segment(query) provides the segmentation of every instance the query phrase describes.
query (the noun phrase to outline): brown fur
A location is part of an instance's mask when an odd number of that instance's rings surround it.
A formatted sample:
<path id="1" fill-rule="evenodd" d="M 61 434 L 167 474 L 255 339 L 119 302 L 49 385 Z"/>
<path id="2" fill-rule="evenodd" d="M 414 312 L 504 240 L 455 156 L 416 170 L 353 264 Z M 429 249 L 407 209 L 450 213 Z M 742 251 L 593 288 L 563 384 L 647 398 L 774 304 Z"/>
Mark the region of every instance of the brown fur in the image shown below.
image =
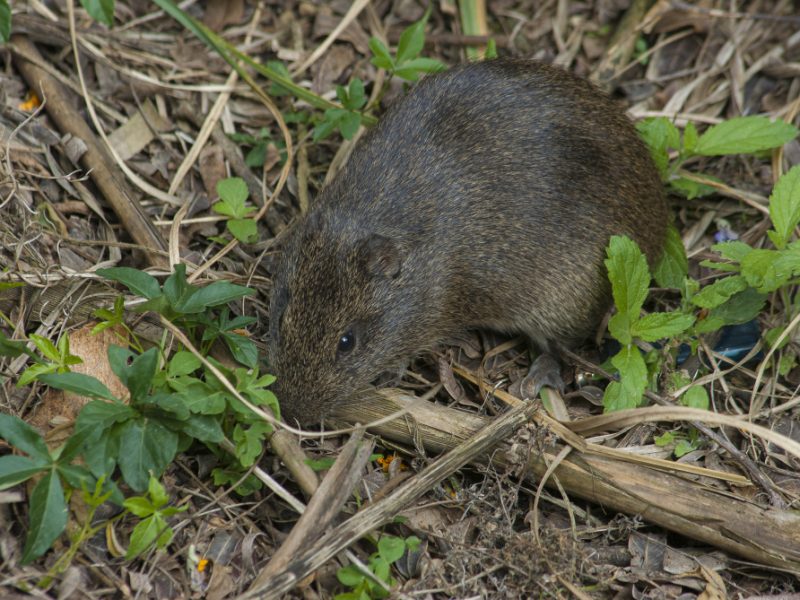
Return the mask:
<path id="1" fill-rule="evenodd" d="M 400 367 L 416 353 L 465 328 L 482 327 L 523 334 L 542 347 L 554 342 L 569 345 L 589 336 L 610 304 L 610 289 L 603 261 L 610 236 L 623 233 L 636 240 L 652 262 L 661 251 L 668 217 L 662 185 L 650 155 L 621 109 L 587 82 L 557 68 L 525 60 L 496 60 L 462 66 L 427 78 L 393 106 L 357 146 L 351 158 L 292 233 L 274 281 L 269 354 L 284 415 L 305 422 L 318 419 L 368 386 L 380 373 Z M 355 348 L 348 353 L 339 352 L 339 339 L 346 330 L 355 333 Z"/>

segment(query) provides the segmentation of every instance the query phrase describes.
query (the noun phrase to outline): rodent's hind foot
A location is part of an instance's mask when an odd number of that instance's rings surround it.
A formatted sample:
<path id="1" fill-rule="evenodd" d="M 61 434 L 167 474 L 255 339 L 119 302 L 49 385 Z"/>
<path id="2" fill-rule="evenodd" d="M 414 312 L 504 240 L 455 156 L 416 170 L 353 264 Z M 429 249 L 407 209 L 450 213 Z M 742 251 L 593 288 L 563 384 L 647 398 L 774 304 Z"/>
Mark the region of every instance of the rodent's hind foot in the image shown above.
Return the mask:
<path id="1" fill-rule="evenodd" d="M 520 384 L 520 393 L 523 398 L 533 399 L 537 397 L 540 391 L 544 387 L 551 387 L 563 393 L 565 385 L 561 375 L 561 367 L 559 362 L 555 357 L 548 353 L 541 353 L 534 361 L 529 369 L 528 373 L 522 380 Z"/>

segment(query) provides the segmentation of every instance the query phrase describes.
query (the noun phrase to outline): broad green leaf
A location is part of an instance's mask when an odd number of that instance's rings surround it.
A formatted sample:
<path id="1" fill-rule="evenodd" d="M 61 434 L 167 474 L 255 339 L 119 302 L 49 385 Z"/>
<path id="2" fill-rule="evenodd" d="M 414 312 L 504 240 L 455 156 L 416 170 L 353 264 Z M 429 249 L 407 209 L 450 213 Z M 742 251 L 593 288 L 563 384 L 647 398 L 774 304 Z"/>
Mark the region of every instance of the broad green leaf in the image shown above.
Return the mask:
<path id="1" fill-rule="evenodd" d="M 378 542 L 378 551 L 382 558 L 390 564 L 400 559 L 403 555 L 405 551 L 405 543 L 403 539 L 395 536 L 387 535 L 382 535 Z"/>
<path id="2" fill-rule="evenodd" d="M 348 565 L 337 570 L 337 580 L 344 585 L 350 587 L 354 587 L 360 583 L 365 577 L 354 565 Z"/>
<path id="3" fill-rule="evenodd" d="M 637 130 L 649 148 L 652 157 L 664 180 L 668 171 L 669 162 L 668 149 L 680 149 L 680 132 L 670 120 L 665 117 L 643 119 L 636 124 Z"/>
<path id="4" fill-rule="evenodd" d="M 0 438 L 5 439 L 10 445 L 27 454 L 32 458 L 49 463 L 51 460 L 48 448 L 40 434 L 31 426 L 24 421 L 15 416 L 7 414 L 0 413 Z"/>
<path id="5" fill-rule="evenodd" d="M 668 229 L 665 243 L 664 252 L 654 268 L 654 278 L 658 285 L 662 287 L 673 288 L 680 288 L 683 284 L 684 279 L 688 273 L 688 261 L 680 234 L 674 226 L 670 225 Z"/>
<path id="6" fill-rule="evenodd" d="M 153 419 L 146 419 L 142 418 L 128 421 L 122 425 L 120 433 L 120 453 L 118 461 L 124 480 L 136 491 L 141 492 L 147 489 L 150 476 L 160 477 L 166 467 L 173 459 L 177 451 L 178 435 L 165 427 Z"/>
<path id="7" fill-rule="evenodd" d="M 257 227 L 255 220 L 251 218 L 246 218 L 242 219 L 231 219 L 226 222 L 226 226 L 230 233 L 240 242 L 248 244 L 257 241 L 258 236 Z"/>
<path id="8" fill-rule="evenodd" d="M 66 464 L 61 461 L 56 466 L 57 473 L 66 481 L 67 485 L 77 490 L 87 489 L 87 490 L 96 486 L 96 480 L 91 471 L 82 465 Z"/>
<path id="9" fill-rule="evenodd" d="M 130 391 L 132 404 L 135 403 L 146 396 L 150 390 L 154 376 L 158 367 L 160 357 L 158 349 L 154 347 L 135 357 L 129 367 L 125 368 L 126 378 L 124 382 Z"/>
<path id="10" fill-rule="evenodd" d="M 242 335 L 231 333 L 227 333 L 222 336 L 224 342 L 232 354 L 235 360 L 248 367 L 253 368 L 256 366 L 258 359 L 258 349 L 254 342 L 250 339 Z"/>
<path id="11" fill-rule="evenodd" d="M 156 513 L 146 518 L 135 526 L 130 539 L 129 546 L 125 556 L 126 560 L 131 560 L 141 554 L 149 548 L 160 534 L 164 526 L 162 519 Z"/>
<path id="12" fill-rule="evenodd" d="M 148 498 L 140 496 L 134 496 L 136 497 L 127 498 L 123 503 L 123 507 L 139 518 L 146 518 L 153 514 L 155 508 L 152 503 Z"/>
<path id="13" fill-rule="evenodd" d="M 220 198 L 230 206 L 242 209 L 244 208 L 246 201 L 249 196 L 249 192 L 245 181 L 239 177 L 231 177 L 217 181 L 216 190 Z M 231 216 L 244 216 L 244 214 L 235 214 Z"/>
<path id="14" fill-rule="evenodd" d="M 651 313 L 634 322 L 631 327 L 633 336 L 648 342 L 654 342 L 666 338 L 671 338 L 685 331 L 693 325 L 695 319 L 692 315 L 677 313 Z"/>
<path id="15" fill-rule="evenodd" d="M 94 377 L 80 373 L 72 372 L 65 373 L 53 373 L 41 375 L 38 380 L 52 388 L 64 390 L 92 398 L 98 398 L 108 400 L 117 400 L 112 393 L 104 384 Z"/>
<path id="16" fill-rule="evenodd" d="M 174 265 L 173 273 L 164 281 L 163 290 L 164 295 L 172 306 L 176 307 L 180 301 L 184 301 L 193 294 L 196 288 L 189 285 L 186 278 L 186 266 L 182 263 Z"/>
<path id="17" fill-rule="evenodd" d="M 0 491 L 14 486 L 28 479 L 49 466 L 49 461 L 41 459 L 33 459 L 26 456 L 10 455 L 0 456 Z"/>
<path id="18" fill-rule="evenodd" d="M 744 277 L 740 275 L 734 275 L 720 279 L 705 287 L 690 299 L 693 304 L 702 308 L 714 308 L 721 305 L 730 299 L 730 297 L 746 289 L 747 283 Z"/>
<path id="19" fill-rule="evenodd" d="M 243 297 L 252 295 L 256 292 L 252 289 L 225 281 L 217 281 L 199 289 L 189 298 L 184 301 L 177 304 L 176 309 L 188 314 L 203 312 L 206 308 L 218 306 Z"/>
<path id="20" fill-rule="evenodd" d="M 720 321 L 726 325 L 733 325 L 746 323 L 756 318 L 762 312 L 768 296 L 758 292 L 751 287 L 732 296 L 727 302 L 716 308 L 712 309 L 707 318 L 707 319 Z M 704 333 L 705 331 L 698 330 L 698 333 Z"/>
<path id="21" fill-rule="evenodd" d="M 762 293 L 768 293 L 776 290 L 787 283 L 791 273 L 791 269 L 783 268 L 780 262 L 781 255 L 778 251 L 762 249 L 753 249 L 741 262 L 741 273 L 749 285 Z"/>
<path id="22" fill-rule="evenodd" d="M 613 338 L 620 342 L 623 345 L 631 344 L 633 335 L 631 327 L 632 319 L 625 313 L 618 312 L 613 314 L 609 321 L 608 326 L 609 331 Z"/>
<path id="23" fill-rule="evenodd" d="M 796 137 L 799 130 L 792 125 L 780 120 L 771 120 L 763 116 L 747 116 L 730 119 L 711 127 L 700 136 L 695 151 L 698 155 L 711 156 L 754 153 L 782 146 Z"/>
<path id="24" fill-rule="evenodd" d="M 96 271 L 98 275 L 121 283 L 127 287 L 133 293 L 148 299 L 154 299 L 162 293 L 157 279 L 150 275 L 142 271 L 136 269 L 125 267 L 115 267 L 113 268 L 99 269 Z"/>
<path id="25" fill-rule="evenodd" d="M 252 466 L 263 451 L 263 442 L 265 437 L 272 429 L 268 422 L 258 422 L 248 426 L 238 424 L 234 427 L 233 440 L 236 446 L 236 455 L 242 466 L 247 467 Z"/>
<path id="26" fill-rule="evenodd" d="M 337 121 L 332 117 L 328 111 L 325 112 L 326 119 L 316 125 L 313 132 L 312 139 L 315 143 L 330 136 L 337 127 Z M 336 109 L 329 109 L 329 111 L 338 110 Z"/>
<path id="27" fill-rule="evenodd" d="M 428 73 L 432 73 L 446 70 L 447 66 L 435 59 L 424 57 L 420 57 L 404 62 L 395 72 L 395 74 L 405 79 L 400 73 L 403 72 Z"/>
<path id="28" fill-rule="evenodd" d="M 780 249 L 785 248 L 800 220 L 800 165 L 795 165 L 792 169 L 782 176 L 775 186 L 770 197 L 769 212 L 777 236 L 770 236 L 774 244 Z"/>
<path id="29" fill-rule="evenodd" d="M 26 564 L 45 553 L 64 530 L 67 522 L 67 508 L 61 483 L 54 471 L 50 469 L 36 485 L 31 493 L 29 515 L 30 527 L 21 560 L 22 564 Z"/>
<path id="30" fill-rule="evenodd" d="M 348 112 L 342 116 L 338 122 L 338 128 L 344 139 L 350 140 L 355 136 L 361 123 L 361 117 L 360 113 L 354 112 Z"/>
<path id="31" fill-rule="evenodd" d="M 95 20 L 109 27 L 112 27 L 114 23 L 114 12 L 115 0 L 80 0 L 81 4 L 90 16 Z"/>
<path id="32" fill-rule="evenodd" d="M 180 421 L 184 421 L 189 418 L 190 412 L 183 399 L 180 394 L 171 394 L 162 392 L 147 396 L 138 402 L 137 407 L 144 411 L 144 406 L 149 406 L 156 407 L 167 413 L 172 417 Z"/>
<path id="33" fill-rule="evenodd" d="M 169 377 L 174 378 L 183 375 L 189 375 L 201 367 L 202 363 L 194 354 L 188 351 L 178 351 L 173 355 L 168 364 L 167 371 Z"/>
<path id="34" fill-rule="evenodd" d="M 633 240 L 622 236 L 612 236 L 607 251 L 608 257 L 605 261 L 611 283 L 614 300 L 618 311 L 627 315 L 632 320 L 637 318 L 647 295 L 650 277 L 645 256 Z"/>
<path id="35" fill-rule="evenodd" d="M 709 400 L 708 395 L 704 387 L 699 385 L 695 385 L 690 388 L 683 394 L 679 400 L 682 405 L 692 408 L 696 408 L 708 410 L 709 406 Z"/>
<path id="36" fill-rule="evenodd" d="M 374 56 L 371 60 L 372 64 L 379 68 L 387 70 L 392 70 L 394 66 L 394 61 L 387 47 L 376 37 L 371 37 L 368 44 Z"/>
<path id="37" fill-rule="evenodd" d="M 224 437 L 224 433 L 218 420 L 211 416 L 196 414 L 190 416 L 182 425 L 182 431 L 187 435 L 199 441 L 210 443 L 219 443 L 223 441 Z"/>
<path id="38" fill-rule="evenodd" d="M 754 249 L 749 245 L 740 241 L 728 241 L 712 245 L 712 249 L 720 254 L 724 258 L 736 262 L 741 262 Z"/>
<path id="39" fill-rule="evenodd" d="M 81 410 L 76 420 L 75 428 L 68 440 L 60 456 L 61 461 L 69 461 L 83 449 L 86 444 L 90 444 L 84 455 L 94 474 L 98 477 L 114 466 L 116 460 L 110 460 L 106 453 L 107 449 L 114 458 L 116 454 L 116 445 L 107 448 L 108 440 L 106 439 L 113 425 L 135 417 L 137 413 L 126 404 L 95 400 L 86 404 Z"/>
<path id="40" fill-rule="evenodd" d="M 640 404 L 647 384 L 647 367 L 639 349 L 631 344 L 623 347 L 611 360 L 614 367 L 619 371 L 620 382 L 613 381 L 607 386 L 603 400 L 605 412 L 611 412 L 630 408 L 634 408 Z"/>

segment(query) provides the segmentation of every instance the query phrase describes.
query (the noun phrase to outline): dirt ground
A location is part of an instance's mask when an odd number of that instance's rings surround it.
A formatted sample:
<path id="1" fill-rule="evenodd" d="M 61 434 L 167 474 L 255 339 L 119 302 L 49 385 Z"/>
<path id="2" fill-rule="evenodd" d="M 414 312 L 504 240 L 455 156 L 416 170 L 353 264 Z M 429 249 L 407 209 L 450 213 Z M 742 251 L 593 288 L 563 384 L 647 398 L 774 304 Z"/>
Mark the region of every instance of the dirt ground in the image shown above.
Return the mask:
<path id="1" fill-rule="evenodd" d="M 357 470 L 356 494 L 346 493 L 318 523 L 304 524 L 305 539 L 271 572 L 294 583 L 266 597 L 327 598 L 352 590 L 337 579 L 337 571 L 355 557 L 368 563 L 380 532 L 423 541 L 392 565 L 392 598 L 725 598 L 800 598 L 800 528 L 796 521 L 800 489 L 799 460 L 734 427 L 716 428 L 727 447 L 686 422 L 632 422 L 614 434 L 592 436 L 596 455 L 580 455 L 581 435 L 573 433 L 572 455 L 554 459 L 569 433 L 541 418 L 437 481 L 421 478 L 438 454 L 472 438 L 477 427 L 508 413 L 490 391 L 511 389 L 527 370 L 528 356 L 522 343 L 475 331 L 416 358 L 398 384 L 406 393 L 433 394 L 446 417 L 435 440 L 427 431 L 405 437 L 378 429 L 374 452 L 397 459 L 368 461 Z M 311 123 L 287 120 L 294 158 L 286 167 L 284 132 L 263 100 L 217 53 L 150 1 L 117 0 L 113 28 L 94 22 L 81 6 L 31 0 L 13 4 L 10 41 L 0 51 L 0 331 L 18 341 L 33 333 L 55 340 L 66 335 L 87 372 L 115 385 L 103 358 L 115 334 L 89 335 L 96 308 L 109 308 L 120 290 L 92 275 L 97 267 L 129 266 L 163 276 L 169 264 L 184 260 L 203 281 L 225 280 L 258 290 L 234 309 L 255 319 L 246 329 L 263 355 L 273 258 L 291 221 L 312 202 L 329 174 L 346 160 L 351 145 L 337 133 L 315 142 Z M 633 119 L 662 116 L 700 129 L 739 115 L 766 114 L 800 126 L 800 11 L 792 0 L 742 2 L 487 0 L 483 33 L 465 32 L 455 1 L 433 2 L 422 53 L 451 66 L 468 60 L 467 50 L 493 38 L 498 55 L 536 58 L 590 78 L 625 105 Z M 257 463 L 278 485 L 243 495 L 211 476 L 219 457 L 200 444 L 184 449 L 161 477 L 172 503 L 187 509 L 169 518 L 175 535 L 168 547 L 128 561 L 123 556 L 136 519 L 115 518 L 78 546 L 73 542 L 86 509 L 73 497 L 67 529 L 50 551 L 25 566 L 20 561 L 28 529 L 30 485 L 0 491 L 0 598 L 233 598 L 245 592 L 298 524 L 298 510 L 288 497 L 308 499 L 308 493 L 275 441 Z M 370 37 L 376 36 L 394 48 L 404 29 L 423 17 L 427 5 L 420 0 L 351 2 L 210 0 L 182 4 L 184 10 L 258 62 L 282 61 L 299 85 L 333 101 L 335 88 L 359 77 L 371 98 L 384 91 L 377 117 L 408 85 L 371 65 Z M 731 229 L 754 246 L 765 243 L 769 220 L 762 209 L 779 172 L 800 163 L 800 144 L 795 140 L 771 155 L 698 158 L 686 168 L 719 178 L 726 185 L 704 198 L 669 197 L 674 219 L 690 258 L 690 272 L 700 280 L 717 231 Z M 800 367 L 778 370 L 760 359 L 721 370 L 708 346 L 699 348 L 716 375 L 704 380 L 716 412 L 746 415 L 754 386 L 764 391 L 755 423 L 800 442 L 796 396 Z M 38 383 L 17 387 L 27 357 L 0 357 L 0 411 L 32 423 L 55 445 L 83 402 Z M 218 181 L 232 174 L 243 178 L 260 213 L 256 242 L 237 244 L 217 257 L 230 238 L 222 216 L 212 210 Z M 572 419 L 601 414 L 595 387 L 578 387 L 603 361 L 595 346 L 566 361 L 567 401 Z M 727 481 L 686 470 L 668 474 L 620 459 L 621 449 L 638 457 L 673 460 L 672 448 L 654 442 L 666 432 L 697 442 L 677 463 L 731 474 Z M 349 436 L 343 434 L 286 443 L 317 461 L 337 458 Z M 347 529 L 350 517 L 382 500 L 391 502 L 376 527 Z M 20 66 L 33 63 L 64 92 L 44 99 L 30 96 L 37 83 Z M 159 344 L 167 334 L 158 321 L 130 313 L 128 321 L 144 340 Z M 270 96 L 282 115 L 322 111 L 291 95 Z M 767 309 L 758 321 L 762 332 L 775 326 L 777 309 Z M 564 462 L 543 488 L 538 483 L 553 459 Z M 661 290 L 654 303 L 673 307 L 680 296 Z M 324 530 L 335 529 L 342 539 L 315 546 Z M 416 485 L 422 492 L 403 502 L 398 492 Z M 105 507 L 95 515 L 96 524 L 118 513 Z M 94 153 L 109 140 L 117 155 Z M 253 74 L 259 87 L 275 91 L 263 77 Z M 71 128 L 79 120 L 92 139 Z M 13 451 L 0 439 L 0 456 Z M 783 551 L 769 544 L 788 538 Z M 350 423 L 377 415 L 355 414 Z M 616 484 L 626 499 L 615 500 Z"/>

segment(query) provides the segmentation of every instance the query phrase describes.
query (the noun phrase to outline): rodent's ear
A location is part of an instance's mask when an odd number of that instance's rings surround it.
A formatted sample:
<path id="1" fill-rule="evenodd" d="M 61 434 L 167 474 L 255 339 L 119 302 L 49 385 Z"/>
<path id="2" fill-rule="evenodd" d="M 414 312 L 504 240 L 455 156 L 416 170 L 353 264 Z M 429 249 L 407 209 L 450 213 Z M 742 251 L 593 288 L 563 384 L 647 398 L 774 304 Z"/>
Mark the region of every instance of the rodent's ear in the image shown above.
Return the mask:
<path id="1" fill-rule="evenodd" d="M 402 252 L 394 240 L 378 234 L 372 234 L 360 242 L 359 257 L 367 272 L 373 275 L 390 278 L 395 278 L 400 274 L 402 262 Z"/>

